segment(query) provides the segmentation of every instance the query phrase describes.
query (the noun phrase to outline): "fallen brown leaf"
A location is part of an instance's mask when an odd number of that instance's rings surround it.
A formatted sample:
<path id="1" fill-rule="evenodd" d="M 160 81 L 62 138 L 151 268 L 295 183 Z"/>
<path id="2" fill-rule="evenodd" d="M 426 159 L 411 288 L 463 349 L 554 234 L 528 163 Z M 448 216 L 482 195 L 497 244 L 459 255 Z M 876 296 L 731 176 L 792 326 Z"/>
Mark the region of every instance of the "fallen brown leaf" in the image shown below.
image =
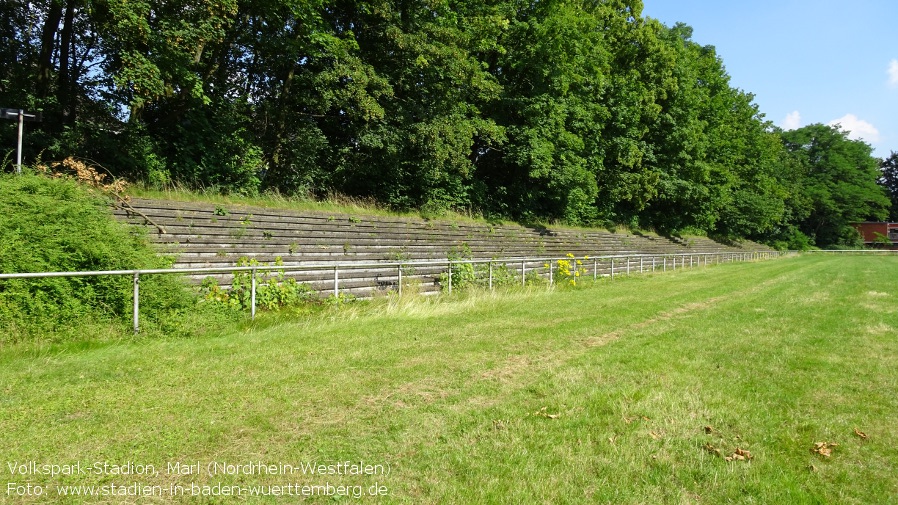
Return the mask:
<path id="1" fill-rule="evenodd" d="M 854 431 L 855 435 L 856 435 L 862 439 L 866 440 L 868 437 L 869 436 L 865 433 L 860 431 L 856 428 L 854 428 Z"/>
<path id="2" fill-rule="evenodd" d="M 551 414 L 547 412 L 547 407 L 543 407 L 538 411 L 533 414 L 533 415 L 553 419 L 560 417 L 560 414 Z"/>
<path id="3" fill-rule="evenodd" d="M 833 451 L 833 447 L 839 446 L 837 443 L 825 442 L 816 442 L 812 451 L 825 457 L 830 457 Z"/>
<path id="4" fill-rule="evenodd" d="M 713 433 L 714 430 L 712 426 L 706 426 L 705 425 L 704 430 L 706 434 L 710 434 Z"/>

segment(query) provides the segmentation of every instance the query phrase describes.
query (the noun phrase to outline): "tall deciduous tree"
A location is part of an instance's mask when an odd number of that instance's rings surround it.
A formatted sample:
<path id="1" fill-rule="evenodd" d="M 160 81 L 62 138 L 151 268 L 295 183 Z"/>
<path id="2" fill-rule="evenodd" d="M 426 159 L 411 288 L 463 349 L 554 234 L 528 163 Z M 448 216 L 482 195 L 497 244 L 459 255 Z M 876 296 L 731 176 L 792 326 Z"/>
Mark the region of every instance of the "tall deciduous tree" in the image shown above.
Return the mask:
<path id="1" fill-rule="evenodd" d="M 882 173 L 879 182 L 886 190 L 889 196 L 891 203 L 889 218 L 892 221 L 898 221 L 898 152 L 891 152 L 890 156 L 883 160 L 880 167 Z"/>
<path id="2" fill-rule="evenodd" d="M 814 241 L 818 247 L 831 247 L 841 245 L 855 245 L 858 241 L 858 235 L 850 223 L 860 221 L 885 219 L 888 215 L 889 201 L 882 186 L 877 184 L 880 174 L 878 160 L 872 156 L 872 148 L 864 142 L 849 139 L 847 133 L 834 126 L 815 124 L 781 134 L 785 144 L 802 175 L 800 182 L 802 192 L 809 201 L 809 213 L 798 225 L 800 230 Z"/>

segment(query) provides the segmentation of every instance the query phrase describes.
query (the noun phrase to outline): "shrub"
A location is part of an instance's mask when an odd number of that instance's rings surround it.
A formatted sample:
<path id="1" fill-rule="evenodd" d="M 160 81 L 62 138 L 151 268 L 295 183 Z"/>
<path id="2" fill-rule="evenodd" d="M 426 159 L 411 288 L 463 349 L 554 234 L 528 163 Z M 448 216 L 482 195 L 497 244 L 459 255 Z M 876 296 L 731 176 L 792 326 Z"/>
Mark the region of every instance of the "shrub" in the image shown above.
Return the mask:
<path id="1" fill-rule="evenodd" d="M 473 263 L 453 263 L 451 271 L 451 284 L 454 289 L 463 289 L 474 284 L 477 278 Z M 473 254 L 469 246 L 465 242 L 458 247 L 454 247 L 448 252 L 447 259 L 453 262 L 458 262 L 473 259 Z M 449 283 L 449 274 L 447 272 L 440 275 L 440 285 L 446 287 Z"/>
<path id="2" fill-rule="evenodd" d="M 100 189 L 80 184 L 72 177 L 47 177 L 35 174 L 0 175 L 0 273 L 71 271 L 121 270 L 168 267 L 171 263 L 156 255 L 141 232 L 116 221 L 111 215 L 109 198 Z M 84 333 L 83 327 L 113 326 L 119 331 L 126 328 L 131 314 L 132 280 L 126 276 L 102 276 L 35 279 L 0 280 L 0 344 L 30 341 L 60 341 Z M 174 314 L 186 312 L 194 300 L 181 281 L 173 277 L 157 275 L 144 278 L 141 283 L 141 319 L 148 324 L 165 327 Z"/>
<path id="3" fill-rule="evenodd" d="M 265 270 L 257 272 L 256 283 L 256 307 L 268 310 L 274 310 L 310 301 L 314 295 L 312 289 L 306 285 L 298 282 L 293 278 L 287 277 L 284 270 Z M 223 305 L 231 309 L 242 311 L 250 310 L 252 302 L 252 273 L 248 271 L 235 272 L 230 289 L 222 289 L 212 276 L 205 280 L 203 284 L 204 299 L 215 304 Z M 244 257 L 239 259 L 237 263 L 237 267 L 252 266 L 268 266 L 253 259 Z M 277 257 L 274 266 L 283 266 L 283 261 Z"/>

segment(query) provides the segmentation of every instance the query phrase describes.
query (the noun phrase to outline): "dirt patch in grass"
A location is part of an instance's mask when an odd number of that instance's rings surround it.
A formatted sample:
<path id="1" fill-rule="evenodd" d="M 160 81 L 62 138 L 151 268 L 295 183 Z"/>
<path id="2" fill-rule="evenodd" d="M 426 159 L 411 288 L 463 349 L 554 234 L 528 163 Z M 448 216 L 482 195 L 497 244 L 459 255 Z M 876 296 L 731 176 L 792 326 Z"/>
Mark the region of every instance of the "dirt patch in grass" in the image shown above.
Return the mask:
<path id="1" fill-rule="evenodd" d="M 597 336 L 589 337 L 582 342 L 587 347 L 596 347 L 605 345 L 616 340 L 628 332 L 645 328 L 678 317 L 686 315 L 693 312 L 710 308 L 725 300 L 732 298 L 732 294 L 713 298 L 700 302 L 689 303 L 671 310 L 663 312 L 654 317 L 628 326 L 628 327 L 610 332 Z"/>

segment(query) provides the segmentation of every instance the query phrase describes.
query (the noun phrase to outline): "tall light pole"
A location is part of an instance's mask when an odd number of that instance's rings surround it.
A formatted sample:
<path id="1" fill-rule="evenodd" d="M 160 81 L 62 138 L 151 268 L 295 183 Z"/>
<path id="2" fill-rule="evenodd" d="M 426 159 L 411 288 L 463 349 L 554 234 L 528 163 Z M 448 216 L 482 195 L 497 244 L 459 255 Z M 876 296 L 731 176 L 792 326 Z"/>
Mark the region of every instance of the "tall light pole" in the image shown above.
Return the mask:
<path id="1" fill-rule="evenodd" d="M 26 121 L 32 121 L 37 122 L 41 121 L 41 113 L 30 113 L 20 109 L 1 108 L 0 111 L 0 118 L 17 120 L 18 124 L 17 151 L 17 156 L 16 173 L 20 174 L 22 170 L 22 154 L 23 132 L 23 123 Z"/>

